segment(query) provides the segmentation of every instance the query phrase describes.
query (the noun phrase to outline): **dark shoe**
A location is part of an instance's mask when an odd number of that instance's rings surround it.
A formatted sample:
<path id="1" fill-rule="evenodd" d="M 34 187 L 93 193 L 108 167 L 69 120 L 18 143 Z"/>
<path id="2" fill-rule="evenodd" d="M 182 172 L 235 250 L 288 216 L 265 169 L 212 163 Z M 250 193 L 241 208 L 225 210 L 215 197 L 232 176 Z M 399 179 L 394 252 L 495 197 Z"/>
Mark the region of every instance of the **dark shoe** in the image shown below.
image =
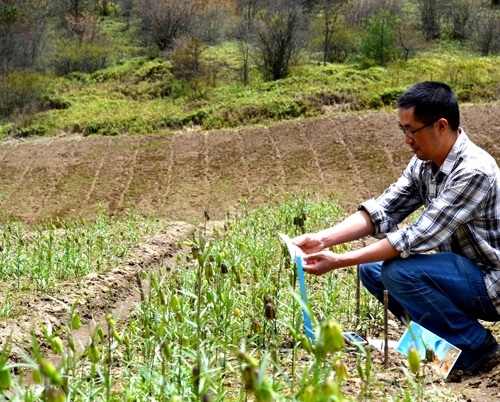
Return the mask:
<path id="1" fill-rule="evenodd" d="M 469 352 L 467 356 L 460 356 L 453 368 L 455 370 L 459 370 L 463 371 L 463 374 L 468 375 L 474 374 L 485 368 L 491 368 L 500 362 L 500 346 L 488 328 L 486 337 L 484 341 L 476 350 Z"/>

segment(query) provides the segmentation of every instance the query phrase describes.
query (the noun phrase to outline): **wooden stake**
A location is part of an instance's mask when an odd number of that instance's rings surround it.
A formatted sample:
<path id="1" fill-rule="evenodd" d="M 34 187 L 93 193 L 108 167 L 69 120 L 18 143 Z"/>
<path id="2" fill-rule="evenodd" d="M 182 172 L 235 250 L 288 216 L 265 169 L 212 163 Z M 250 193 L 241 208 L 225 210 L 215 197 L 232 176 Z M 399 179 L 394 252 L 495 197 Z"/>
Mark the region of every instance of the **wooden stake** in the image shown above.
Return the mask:
<path id="1" fill-rule="evenodd" d="M 361 288 L 360 281 L 360 276 L 359 265 L 357 265 L 357 271 L 356 269 L 357 274 L 356 291 L 356 328 L 358 329 L 360 325 L 360 286 Z"/>
<path id="2" fill-rule="evenodd" d="M 385 338 L 384 353 L 384 362 L 385 368 L 387 368 L 389 363 L 389 349 L 388 342 L 389 344 L 388 329 L 388 291 L 384 289 L 384 334 Z"/>

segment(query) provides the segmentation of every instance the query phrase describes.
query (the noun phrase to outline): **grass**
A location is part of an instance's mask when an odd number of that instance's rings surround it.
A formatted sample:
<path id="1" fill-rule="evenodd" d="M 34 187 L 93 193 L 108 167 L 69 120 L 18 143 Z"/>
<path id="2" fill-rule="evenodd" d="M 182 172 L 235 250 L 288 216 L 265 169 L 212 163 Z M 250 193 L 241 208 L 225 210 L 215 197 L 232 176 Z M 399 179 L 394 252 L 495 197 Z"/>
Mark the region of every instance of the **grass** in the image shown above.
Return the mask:
<path id="1" fill-rule="evenodd" d="M 132 213 L 123 220 L 111 220 L 105 211 L 101 209 L 93 221 L 75 218 L 52 222 L 32 228 L 26 228 L 19 222 L 1 222 L 0 227 L 3 234 L 0 244 L 0 282 L 12 284 L 18 291 L 35 291 L 53 293 L 57 288 L 57 283 L 61 281 L 81 278 L 89 273 L 102 273 L 119 264 L 122 259 L 130 254 L 132 248 L 143 235 L 155 229 L 152 223 L 147 226 L 138 222 Z"/>
<path id="2" fill-rule="evenodd" d="M 316 116 L 326 113 L 324 106 L 337 105 L 337 112 L 392 108 L 399 95 L 407 88 L 417 82 L 425 80 L 439 80 L 450 84 L 455 91 L 460 102 L 486 103 L 498 100 L 497 84 L 500 79 L 500 57 L 478 57 L 444 44 L 434 50 L 424 52 L 407 62 L 397 61 L 386 67 L 365 68 L 356 64 L 330 64 L 326 66 L 306 62 L 294 68 L 288 78 L 271 82 L 263 82 L 253 70 L 250 86 L 242 86 L 233 72 L 238 64 L 234 45 L 229 43 L 217 48 L 209 48 L 205 55 L 208 71 L 219 71 L 215 87 L 209 73 L 196 93 L 190 91 L 188 83 L 176 80 L 172 75 L 170 62 L 163 59 L 136 58 L 92 74 L 73 74 L 69 77 L 57 79 L 53 89 L 61 104 L 70 105 L 65 109 L 51 110 L 40 113 L 20 124 L 25 126 L 23 133 L 29 136 L 30 128 L 35 135 L 53 133 L 56 129 L 93 135 L 143 134 L 166 130 L 174 130 L 189 126 L 200 126 L 206 130 L 260 124 L 269 124 L 275 121 Z M 12 135 L 14 128 L 12 122 L 0 126 L 0 136 Z M 212 65 L 215 59 L 226 67 Z"/>
<path id="3" fill-rule="evenodd" d="M 186 253 L 177 255 L 175 265 L 155 272 L 142 272 L 142 280 L 149 283 L 148 290 L 130 322 L 116 325 L 115 318 L 107 314 L 106 322 L 91 333 L 83 354 L 74 349 L 72 332 L 80 327 L 77 306 L 66 306 L 72 318 L 66 327 L 59 329 L 44 328 L 44 339 L 33 339 L 33 349 L 17 363 L 9 364 L 0 357 L 0 371 L 5 379 L 15 366 L 22 377 L 12 378 L 8 387 L 0 387 L 0 394 L 11 400 L 73 400 L 77 401 L 182 400 L 240 401 L 341 400 L 353 397 L 357 399 L 414 400 L 422 393 L 423 384 L 414 382 L 409 373 L 407 383 L 388 391 L 387 384 L 374 381 L 376 367 L 371 365 L 371 354 L 362 348 L 353 361 L 337 338 L 342 327 L 365 334 L 372 326 L 381 324 L 383 315 L 380 307 L 365 291 L 361 292 L 359 317 L 355 313 L 356 277 L 354 268 L 341 270 L 319 278 L 307 276 L 309 303 L 315 328 L 314 349 L 303 335 L 301 307 L 296 274 L 276 233 L 281 232 L 294 236 L 305 231 L 313 231 L 335 224 L 343 217 L 333 199 L 315 199 L 314 194 L 287 195 L 283 200 L 270 197 L 268 206 L 252 212 L 244 199 L 239 203 L 233 215 L 228 215 L 225 221 L 212 226 L 208 220 L 201 223 L 199 231 L 186 242 Z M 108 224 L 107 234 L 122 230 L 124 225 L 133 231 L 138 220 L 132 220 Z M 40 248 L 52 249 L 55 235 L 49 228 L 40 239 Z M 63 231 L 70 230 L 81 242 L 84 228 L 62 226 L 61 239 L 68 236 Z M 86 233 L 93 244 L 101 241 L 105 232 L 95 229 Z M 23 386 L 23 375 L 34 382 L 29 387 Z M 350 378 L 358 378 L 349 383 L 350 392 L 341 385 Z M 100 271 L 99 263 L 93 260 L 91 270 Z M 358 384 L 357 397 L 352 394 L 352 384 Z M 348 245 L 335 247 L 336 252 L 344 252 Z M 41 344 L 52 345 L 52 351 L 41 348 Z M 9 342 L 5 342 L 3 355 L 9 351 Z M 426 397 L 435 398 L 437 394 L 432 390 Z M 58 399 L 50 399 L 55 395 L 63 395 Z"/>

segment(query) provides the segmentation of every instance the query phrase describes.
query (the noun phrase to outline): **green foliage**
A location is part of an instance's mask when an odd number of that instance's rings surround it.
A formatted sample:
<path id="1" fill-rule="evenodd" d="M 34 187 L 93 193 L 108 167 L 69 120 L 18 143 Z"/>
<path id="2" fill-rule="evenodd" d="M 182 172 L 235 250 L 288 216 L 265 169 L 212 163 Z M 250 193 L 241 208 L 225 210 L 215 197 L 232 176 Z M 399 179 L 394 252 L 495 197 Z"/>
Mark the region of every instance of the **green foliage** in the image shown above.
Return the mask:
<path id="1" fill-rule="evenodd" d="M 47 134 L 48 130 L 49 130 L 47 126 L 42 124 L 29 124 L 31 125 L 17 127 L 15 131 L 15 136 L 18 137 L 22 137 L 20 138 L 26 137 L 43 136 Z"/>
<path id="2" fill-rule="evenodd" d="M 3 139 L 12 135 L 14 128 L 13 124 L 0 124 L 0 139 Z"/>
<path id="3" fill-rule="evenodd" d="M 185 79 L 179 79 L 181 80 L 176 80 L 172 86 L 172 91 L 171 96 L 172 94 L 172 99 L 178 99 L 182 97 L 187 97 L 189 94 L 189 87 Z"/>
<path id="4" fill-rule="evenodd" d="M 389 61 L 393 60 L 396 56 L 395 45 L 396 32 L 394 26 L 397 21 L 397 16 L 391 16 L 388 11 L 382 10 L 378 16 L 373 16 L 366 19 L 363 24 L 364 30 L 364 35 L 361 40 L 360 50 L 363 56 L 368 60 L 382 66 L 387 65 Z"/>
<path id="5" fill-rule="evenodd" d="M 16 122 L 14 129 L 0 125 L 0 131 L 14 135 L 16 127 L 43 126 L 45 135 L 50 134 L 54 129 L 75 131 L 88 134 L 110 135 L 151 133 L 160 130 L 178 129 L 194 125 L 209 129 L 266 123 L 300 117 L 319 116 L 334 107 L 336 111 L 356 111 L 366 109 L 392 108 L 399 94 L 414 83 L 425 80 L 439 80 L 450 84 L 461 102 L 488 102 L 500 99 L 497 87 L 500 80 L 500 59 L 493 57 L 475 57 L 448 43 L 442 43 L 438 49 L 422 53 L 407 61 L 397 60 L 390 62 L 384 67 L 368 67 L 357 64 L 303 64 L 291 70 L 289 78 L 264 83 L 253 74 L 250 85 L 243 86 L 235 82 L 237 75 L 222 71 L 203 84 L 203 97 L 193 97 L 193 89 L 185 79 L 176 80 L 171 72 L 172 64 L 164 59 L 141 57 L 89 74 L 75 72 L 64 79 L 50 79 L 31 73 L 16 73 L 18 77 L 33 77 L 17 80 L 24 83 L 19 93 L 28 98 L 35 95 L 38 87 L 42 94 L 39 99 L 42 110 L 51 109 Z M 226 44 L 218 51 L 209 47 L 201 56 L 234 69 L 238 65 L 236 47 Z M 18 93 L 5 84 L 3 102 L 13 102 Z M 5 76 L 5 82 L 18 82 Z M 33 127 L 26 131 L 36 133 Z"/>
<path id="6" fill-rule="evenodd" d="M 50 63 L 58 75 L 66 75 L 73 72 L 78 72 L 91 73 L 103 68 L 110 62 L 110 55 L 109 48 L 103 44 L 80 42 L 76 40 L 62 40 L 57 43 L 57 47 L 55 52 L 51 58 Z"/>
<path id="7" fill-rule="evenodd" d="M 89 79 L 97 83 L 107 84 L 109 91 L 118 92 L 129 98 L 140 101 L 141 100 L 155 99 L 167 97 L 172 94 L 173 76 L 171 72 L 171 62 L 161 59 L 138 58 L 129 63 L 126 63 L 100 70 L 90 75 Z"/>
<path id="8" fill-rule="evenodd" d="M 169 57 L 172 63 L 172 71 L 176 79 L 183 80 L 189 84 L 195 96 L 199 95 L 204 85 L 208 81 L 206 67 L 202 57 L 203 52 L 206 50 L 207 46 L 202 43 L 200 39 L 194 36 L 189 37 L 183 37 L 178 39 L 174 50 L 169 53 Z"/>
<path id="9" fill-rule="evenodd" d="M 343 218 L 334 198 L 314 199 L 314 194 L 304 193 L 277 199 L 270 193 L 268 206 L 250 212 L 247 200 L 241 200 L 223 222 L 207 231 L 207 217 L 173 260 L 156 271 L 137 271 L 137 285 L 141 300 L 129 321 L 119 320 L 110 313 L 90 332 L 82 354 L 76 347 L 77 335 L 73 332 L 82 325 L 79 299 L 70 306 L 60 302 L 68 317 L 67 325 L 57 328 L 42 323 L 42 335 L 33 337 L 29 354 L 20 352 L 20 363 L 5 365 L 11 350 L 8 341 L 0 360 L 0 367 L 4 369 L 23 367 L 23 373 L 32 372 L 34 384 L 14 377 L 8 383 L 10 400 L 24 400 L 27 394 L 58 393 L 57 400 L 86 401 L 91 394 L 94 401 L 143 400 L 145 394 L 149 400 L 244 400 L 268 401 L 303 400 L 310 401 L 345 400 L 357 391 L 359 399 L 394 400 L 393 392 L 404 393 L 410 401 L 421 395 L 433 401 L 433 391 L 403 380 L 394 388 L 379 380 L 380 364 L 374 364 L 370 350 L 360 346 L 356 355 L 343 348 L 342 328 L 357 330 L 357 322 L 380 325 L 382 317 L 380 306 L 363 288 L 360 294 L 360 317 L 355 316 L 356 274 L 354 269 L 338 270 L 322 277 L 306 276 L 309 303 L 301 305 L 295 267 L 291 263 L 287 249 L 276 234 L 280 232 L 293 236 L 333 225 Z M 140 225 L 152 232 L 158 232 L 157 224 L 139 221 L 132 216 L 121 222 L 112 222 L 105 214 L 97 217 L 95 223 L 80 221 L 61 223 L 58 229 L 49 225 L 29 234 L 13 223 L 3 223 L 3 249 L 9 250 L 0 254 L 3 279 L 15 283 L 20 280 L 28 286 L 40 286 L 45 292 L 52 278 L 72 278 L 109 268 L 125 256 L 137 239 Z M 301 308 L 309 309 L 314 327 L 314 349 L 304 334 Z M 335 246 L 336 253 L 344 253 L 349 246 Z M 43 344 L 52 346 L 52 351 L 42 348 Z M 13 308 L 6 303 L 2 311 Z M 349 387 L 343 386 L 350 377 Z"/>
<path id="10" fill-rule="evenodd" d="M 311 32 L 312 39 L 311 44 L 314 50 L 322 53 L 321 62 L 340 63 L 345 61 L 349 55 L 356 52 L 356 36 L 358 29 L 352 24 L 346 21 L 345 17 L 340 13 L 341 9 L 336 9 L 329 1 L 325 1 L 326 10 L 319 13 L 314 20 L 312 25 Z M 338 1 L 336 6 L 338 7 L 344 2 Z"/>
<path id="11" fill-rule="evenodd" d="M 7 24 L 9 24 L 15 21 L 16 21 L 19 16 L 19 11 L 17 6 L 3 3 L 0 7 L 0 21 L 2 25 Z"/>
<path id="12" fill-rule="evenodd" d="M 367 106 L 372 109 L 379 109 L 385 106 L 394 106 L 399 97 L 407 88 L 403 87 L 392 88 L 384 89 L 379 93 L 370 94 L 372 95 L 364 101 Z"/>
<path id="13" fill-rule="evenodd" d="M 21 113 L 36 113 L 42 109 L 45 97 L 49 96 L 51 84 L 49 77 L 36 73 L 25 71 L 19 71 L 6 74 L 0 77 L 0 118 L 10 117 L 14 112 Z"/>
<path id="14" fill-rule="evenodd" d="M 129 254 L 132 246 L 138 239 L 144 230 L 132 214 L 120 221 L 112 221 L 105 211 L 100 210 L 94 221 L 87 221 L 83 219 L 73 218 L 62 221 L 54 221 L 28 230 L 22 224 L 14 222 L 0 222 L 0 229 L 3 234 L 0 240 L 0 246 L 2 250 L 0 254 L 0 280 L 14 282 L 18 288 L 34 289 L 46 291 L 53 290 L 56 285 L 57 281 L 78 278 L 82 277 L 91 272 L 101 272 L 117 264 L 121 258 Z"/>
<path id="15" fill-rule="evenodd" d="M 98 83 L 101 83 L 109 81 L 117 81 L 122 83 L 129 81 L 135 83 L 142 81 L 155 82 L 155 81 L 167 79 L 171 76 L 171 63 L 162 58 L 157 58 L 151 59 L 147 57 L 139 57 L 125 63 L 121 63 L 98 71 L 90 75 L 91 79 Z"/>

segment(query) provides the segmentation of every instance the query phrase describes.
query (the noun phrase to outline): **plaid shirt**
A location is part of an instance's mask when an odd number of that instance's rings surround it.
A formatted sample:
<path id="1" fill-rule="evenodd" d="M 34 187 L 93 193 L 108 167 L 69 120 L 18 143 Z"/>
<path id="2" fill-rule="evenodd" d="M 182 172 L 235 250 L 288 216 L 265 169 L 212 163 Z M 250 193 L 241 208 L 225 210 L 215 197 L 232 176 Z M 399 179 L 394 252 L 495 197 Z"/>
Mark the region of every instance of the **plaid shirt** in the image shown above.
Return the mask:
<path id="1" fill-rule="evenodd" d="M 431 161 L 421 161 L 415 155 L 410 161 L 402 176 L 377 199 L 371 199 L 358 206 L 369 213 L 375 227 L 374 236 L 380 239 L 386 237 L 403 258 L 415 253 L 423 253 L 431 250 L 451 252 L 464 256 L 477 263 L 482 270 L 487 291 L 496 309 L 500 314 L 500 171 L 494 158 L 469 140 L 464 131 L 460 129 L 460 134 L 440 169 Z M 415 223 L 400 229 L 396 226 L 422 205 L 426 207 Z"/>

